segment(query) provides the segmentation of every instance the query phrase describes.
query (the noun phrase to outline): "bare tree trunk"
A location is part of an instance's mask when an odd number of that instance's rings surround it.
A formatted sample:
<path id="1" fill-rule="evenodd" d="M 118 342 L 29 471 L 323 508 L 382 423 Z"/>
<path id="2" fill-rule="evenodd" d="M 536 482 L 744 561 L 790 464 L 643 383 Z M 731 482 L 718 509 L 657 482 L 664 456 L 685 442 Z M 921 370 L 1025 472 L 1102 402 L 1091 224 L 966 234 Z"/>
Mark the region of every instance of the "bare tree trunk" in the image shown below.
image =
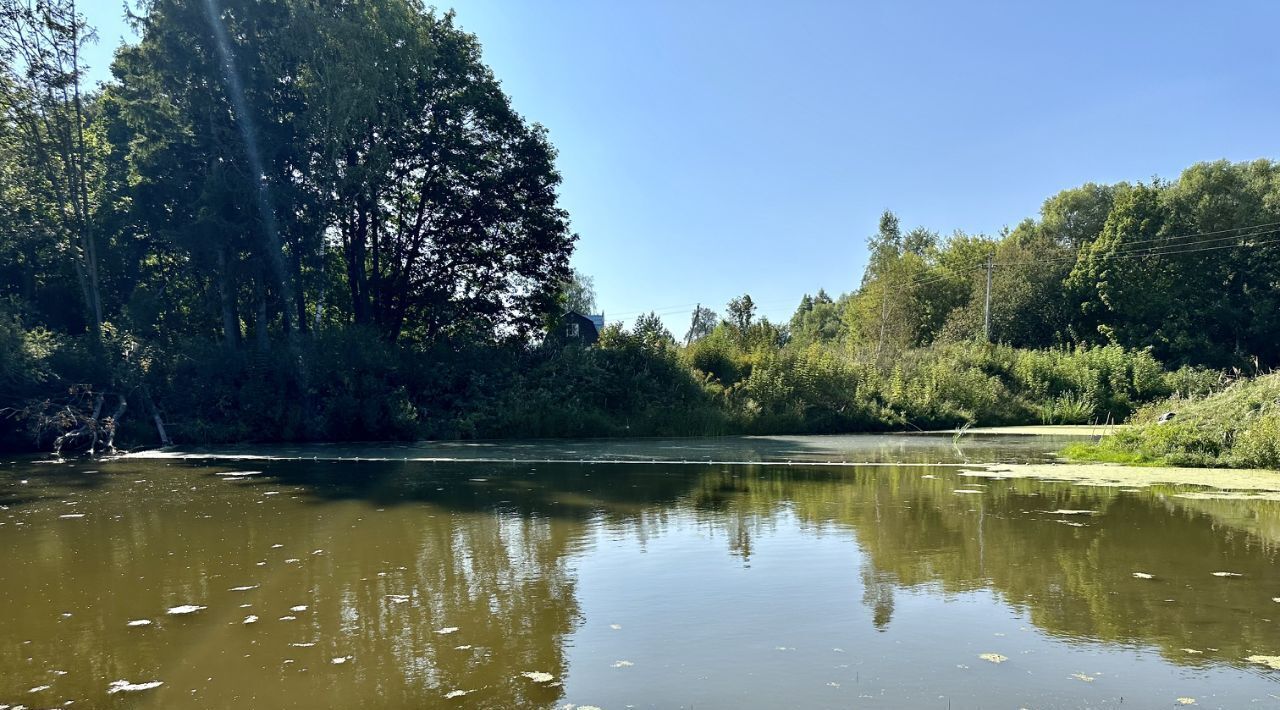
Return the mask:
<path id="1" fill-rule="evenodd" d="M 162 418 L 151 397 L 147 388 L 144 384 L 141 389 L 143 397 L 144 403 L 150 411 L 154 423 L 162 445 L 167 447 L 172 445 L 172 441 L 169 437 L 165 428 Z"/>
<path id="2" fill-rule="evenodd" d="M 307 319 L 305 290 L 303 282 L 302 257 L 301 251 L 295 243 L 293 264 L 294 296 L 296 314 L 297 330 L 301 333 L 307 333 Z M 286 309 L 289 304 L 285 304 Z"/>
<path id="3" fill-rule="evenodd" d="M 269 347 L 267 296 L 265 286 L 261 277 L 255 283 L 255 307 L 256 311 L 254 327 L 258 350 L 266 351 Z M 267 275 L 263 274 L 263 278 Z"/>
<path id="4" fill-rule="evenodd" d="M 90 315 L 93 321 L 93 334 L 96 339 L 100 337 L 103 320 L 103 313 L 99 280 L 96 236 L 92 230 L 91 208 L 88 190 L 88 151 L 84 136 L 84 110 L 80 92 L 79 41 L 79 25 L 75 0 L 71 0 L 71 19 L 70 28 L 72 36 L 71 46 L 73 79 L 72 83 L 75 126 L 75 144 L 73 152 L 74 178 L 78 184 L 77 191 L 79 221 L 78 225 L 88 279 Z"/>
<path id="5" fill-rule="evenodd" d="M 226 247 L 218 247 L 216 255 L 218 272 L 217 276 L 224 343 L 229 349 L 233 349 L 237 346 L 239 338 L 239 321 L 236 311 L 236 299 L 234 279 L 231 273 Z"/>
<path id="6" fill-rule="evenodd" d="M 98 393 L 95 397 L 95 403 L 91 419 L 88 425 L 90 429 L 91 441 L 88 453 L 92 456 L 96 454 L 96 450 L 99 437 L 99 422 L 104 401 L 104 394 Z"/>
<path id="7" fill-rule="evenodd" d="M 114 439 L 119 421 L 123 416 L 127 408 L 127 400 L 126 396 L 122 394 L 119 398 L 118 406 L 108 421 L 105 427 L 106 435 L 106 439 L 104 451 L 108 453 L 115 453 Z"/>

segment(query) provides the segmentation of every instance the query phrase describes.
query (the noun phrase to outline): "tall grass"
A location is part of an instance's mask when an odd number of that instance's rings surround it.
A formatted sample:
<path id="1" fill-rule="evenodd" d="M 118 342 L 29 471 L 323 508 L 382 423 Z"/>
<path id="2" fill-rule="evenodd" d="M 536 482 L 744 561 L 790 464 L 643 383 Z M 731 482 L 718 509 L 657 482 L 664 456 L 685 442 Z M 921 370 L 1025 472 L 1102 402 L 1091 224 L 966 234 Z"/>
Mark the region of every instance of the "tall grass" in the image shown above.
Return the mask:
<path id="1" fill-rule="evenodd" d="M 1133 417 L 1134 427 L 1117 433 L 1094 446 L 1073 447 L 1067 453 L 1074 458 L 1140 463 L 1280 469 L 1280 372 L 1237 382 L 1218 393 L 1185 395 L 1180 391 L 1170 398 L 1144 406 Z M 1172 418 L 1164 417 L 1172 411 Z"/>

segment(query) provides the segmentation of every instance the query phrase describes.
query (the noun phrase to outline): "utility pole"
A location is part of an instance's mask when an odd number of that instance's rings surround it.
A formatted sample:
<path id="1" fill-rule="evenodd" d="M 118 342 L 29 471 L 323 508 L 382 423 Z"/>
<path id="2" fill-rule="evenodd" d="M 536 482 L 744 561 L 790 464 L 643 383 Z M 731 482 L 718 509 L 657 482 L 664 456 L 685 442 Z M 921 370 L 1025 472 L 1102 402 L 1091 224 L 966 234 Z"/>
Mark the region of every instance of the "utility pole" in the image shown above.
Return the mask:
<path id="1" fill-rule="evenodd" d="M 991 337 L 990 319 L 991 317 L 991 295 L 993 260 L 993 255 L 989 254 L 985 265 L 986 273 L 986 285 L 984 315 L 984 340 L 990 343 Z"/>

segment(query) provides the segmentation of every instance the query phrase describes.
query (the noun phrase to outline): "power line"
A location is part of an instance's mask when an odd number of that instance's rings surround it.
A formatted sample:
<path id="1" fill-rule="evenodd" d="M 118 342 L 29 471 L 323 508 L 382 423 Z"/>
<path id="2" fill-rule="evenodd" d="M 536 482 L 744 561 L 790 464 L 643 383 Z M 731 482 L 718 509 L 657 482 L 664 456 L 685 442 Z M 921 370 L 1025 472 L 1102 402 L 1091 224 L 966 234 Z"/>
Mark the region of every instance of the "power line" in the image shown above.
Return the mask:
<path id="1" fill-rule="evenodd" d="M 1230 232 L 1248 232 L 1253 230 L 1280 227 L 1280 221 L 1275 222 L 1263 223 L 1242 227 L 1237 227 L 1219 230 L 1162 237 L 1156 237 L 1140 240 L 1136 240 L 1125 242 L 1130 245 L 1160 241 L 1187 239 L 1196 237 L 1209 236 L 1219 234 L 1224 234 Z M 1235 236 L 1245 236 L 1243 233 Z"/>
<path id="2" fill-rule="evenodd" d="M 1228 240 L 1235 240 L 1280 234 L 1280 230 L 1263 231 L 1178 244 L 1165 244 L 1148 247 L 1141 247 L 1134 249 L 1120 249 L 1099 254 L 1099 258 L 1124 258 L 1194 253 L 1225 248 L 1242 248 L 1271 243 L 1271 241 L 1221 244 L 1202 248 L 1191 248 Z M 1074 262 L 1079 260 L 1081 254 L 1076 255 L 1025 261 L 997 262 L 995 266 L 1011 266 L 1037 264 Z"/>

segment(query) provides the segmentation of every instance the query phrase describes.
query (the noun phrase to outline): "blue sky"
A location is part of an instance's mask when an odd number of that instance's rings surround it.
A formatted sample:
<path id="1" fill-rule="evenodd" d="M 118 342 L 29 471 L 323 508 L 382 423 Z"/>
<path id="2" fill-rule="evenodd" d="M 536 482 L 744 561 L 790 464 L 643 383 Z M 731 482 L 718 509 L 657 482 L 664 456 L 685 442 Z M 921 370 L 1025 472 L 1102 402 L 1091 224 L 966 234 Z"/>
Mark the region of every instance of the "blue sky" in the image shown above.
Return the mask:
<path id="1" fill-rule="evenodd" d="M 458 24 L 479 36 L 488 62 L 523 115 L 547 126 L 560 154 L 563 201 L 581 238 L 573 263 L 594 277 L 601 306 L 610 320 L 633 321 L 639 311 L 657 310 L 679 336 L 696 301 L 722 311 L 727 299 L 748 291 L 771 319 L 786 319 L 804 292 L 850 290 L 858 283 L 866 257 L 865 243 L 883 209 L 894 209 L 907 227 L 989 234 L 1035 214 L 1044 198 L 1080 183 L 1171 178 L 1194 161 L 1280 158 L 1280 64 L 1275 57 L 1274 29 L 1280 25 L 1280 2 L 819 2 L 602 2 L 598 0 L 458 0 Z M 102 39 L 89 59 L 102 79 L 112 50 L 128 32 L 117 0 L 96 0 L 85 10 Z"/>

